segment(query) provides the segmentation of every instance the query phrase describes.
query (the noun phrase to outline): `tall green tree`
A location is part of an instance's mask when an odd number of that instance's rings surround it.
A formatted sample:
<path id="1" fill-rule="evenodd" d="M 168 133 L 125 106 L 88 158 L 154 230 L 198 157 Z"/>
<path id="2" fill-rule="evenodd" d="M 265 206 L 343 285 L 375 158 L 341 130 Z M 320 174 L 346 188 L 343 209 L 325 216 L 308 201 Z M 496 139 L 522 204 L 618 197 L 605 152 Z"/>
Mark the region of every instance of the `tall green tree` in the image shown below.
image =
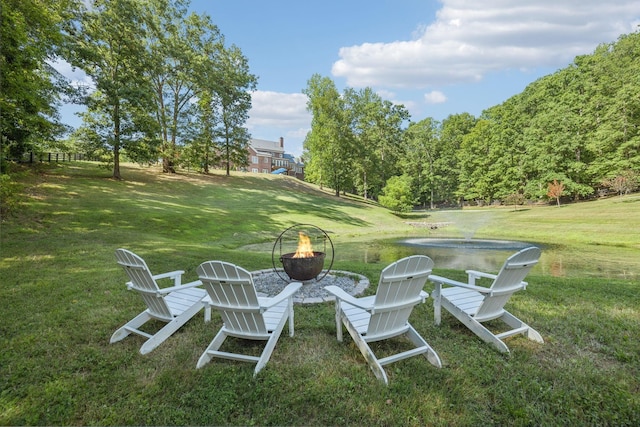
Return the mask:
<path id="1" fill-rule="evenodd" d="M 151 65 L 146 47 L 147 23 L 145 19 L 144 4 L 135 0 L 95 0 L 87 13 L 83 16 L 81 37 L 78 38 L 76 65 L 80 66 L 95 82 L 95 90 L 90 97 L 84 117 L 84 134 L 90 135 L 101 151 L 108 154 L 113 164 L 113 178 L 121 179 L 119 166 L 121 150 L 126 150 L 129 156 L 135 159 L 148 156 L 155 151 L 154 147 L 158 141 L 148 135 L 158 134 L 151 119 L 150 111 L 152 88 L 144 72 Z"/>
<path id="2" fill-rule="evenodd" d="M 345 89 L 343 96 L 344 102 L 344 113 L 349 124 L 349 129 L 352 134 L 353 145 L 350 159 L 352 166 L 352 179 L 358 194 L 376 199 L 386 182 L 387 177 L 397 174 L 396 162 L 399 156 L 403 131 L 402 127 L 403 123 L 409 116 L 407 110 L 401 105 L 395 105 L 383 99 L 368 87 L 358 91 L 350 88 Z"/>
<path id="3" fill-rule="evenodd" d="M 470 133 L 463 138 L 460 149 L 457 154 L 460 171 L 458 195 L 463 199 L 476 201 L 480 203 L 490 203 L 498 192 L 501 170 L 496 167 L 501 154 L 494 142 L 495 126 L 489 119 L 480 119 Z"/>
<path id="4" fill-rule="evenodd" d="M 496 190 L 494 195 L 497 199 L 511 198 L 518 194 L 523 195 L 525 190 L 526 182 L 525 167 L 524 167 L 526 148 L 523 142 L 520 116 L 517 109 L 517 100 L 513 98 L 498 106 L 492 107 L 483 113 L 483 119 L 491 120 L 492 146 L 492 151 L 496 153 L 495 162 L 489 166 L 494 178 L 493 186 Z"/>
<path id="5" fill-rule="evenodd" d="M 379 160 L 380 167 L 378 168 L 376 176 L 371 189 L 374 194 L 379 194 L 383 185 L 387 182 L 390 177 L 398 174 L 398 161 L 403 155 L 403 145 L 404 126 L 410 117 L 409 113 L 405 106 L 401 104 L 395 104 L 387 100 L 383 100 L 374 111 L 376 119 L 372 131 L 377 137 L 376 151 L 375 155 Z"/>
<path id="6" fill-rule="evenodd" d="M 464 137 L 471 132 L 477 121 L 475 117 L 468 113 L 462 113 L 449 116 L 442 121 L 440 128 L 437 155 L 435 159 L 434 168 L 436 175 L 436 193 L 441 201 L 448 204 L 453 204 L 456 200 L 456 194 L 459 184 L 460 168 L 458 162 L 457 154 L 460 149 Z"/>
<path id="7" fill-rule="evenodd" d="M 221 120 L 219 116 L 219 110 L 216 103 L 213 98 L 213 92 L 208 90 L 202 90 L 198 98 L 197 108 L 186 136 L 189 142 L 183 149 L 182 163 L 189 166 L 193 166 L 205 174 L 209 173 L 210 167 L 218 165 L 222 162 L 218 142 L 221 136 L 218 127 Z"/>
<path id="8" fill-rule="evenodd" d="M 0 158 L 5 155 L 20 156 L 26 151 L 39 151 L 43 144 L 52 144 L 67 129 L 60 122 L 58 109 L 62 101 L 71 91 L 67 81 L 50 65 L 60 59 L 68 58 L 69 52 L 67 46 L 74 27 L 75 13 L 82 10 L 82 3 L 76 0 L 45 1 L 25 0 L 0 0 Z"/>
<path id="9" fill-rule="evenodd" d="M 351 181 L 355 187 L 355 191 L 367 199 L 371 196 L 371 188 L 379 184 L 374 181 L 378 178 L 375 173 L 380 166 L 379 160 L 376 155 L 376 150 L 380 143 L 375 130 L 381 98 L 369 88 L 358 91 L 351 88 L 346 88 L 343 95 L 344 105 L 344 113 L 349 124 L 349 129 L 353 136 L 353 151 L 350 157 L 352 163 L 351 176 Z"/>
<path id="10" fill-rule="evenodd" d="M 528 131 L 528 135 L 536 135 L 532 140 L 528 138 L 526 167 L 531 170 L 528 190 L 532 195 L 540 197 L 545 196 L 547 183 L 562 176 L 566 191 L 576 198 L 590 194 L 593 190 L 590 178 L 587 173 L 587 165 L 590 160 L 589 152 L 586 148 L 586 137 L 589 126 L 585 110 L 586 102 L 585 81 L 576 68 L 572 67 L 545 79 L 541 85 L 534 87 L 538 91 L 542 91 L 543 102 L 531 119 Z"/>
<path id="11" fill-rule="evenodd" d="M 311 131 L 307 135 L 304 142 L 308 162 L 305 168 L 305 179 L 334 189 L 336 197 L 351 184 L 351 161 L 354 144 L 349 119 L 345 112 L 344 101 L 334 83 L 330 78 L 314 74 L 307 83 L 307 87 L 303 91 L 308 97 L 307 110 L 312 113 Z"/>
<path id="12" fill-rule="evenodd" d="M 196 101 L 202 90 L 200 83 L 206 70 L 203 65 L 208 63 L 208 57 L 205 51 L 207 46 L 222 44 L 222 38 L 218 29 L 207 15 L 187 14 L 187 0 L 149 0 L 146 11 L 149 29 L 146 39 L 151 66 L 146 70 L 153 87 L 154 114 L 160 132 L 161 146 L 160 153 L 163 159 L 163 172 L 175 173 L 175 164 L 180 154 L 178 145 L 186 135 L 191 117 L 199 105 Z"/>
<path id="13" fill-rule="evenodd" d="M 591 57 L 589 75 L 594 89 L 588 98 L 591 116 L 597 123 L 587 142 L 589 149 L 594 153 L 593 160 L 589 165 L 589 169 L 595 180 L 610 179 L 628 170 L 640 171 L 640 61 L 640 33 L 623 35 L 616 43 L 600 45 Z"/>
<path id="14" fill-rule="evenodd" d="M 185 146 L 183 150 L 182 162 L 195 167 L 204 173 L 209 173 L 210 167 L 220 165 L 222 159 L 220 147 L 220 143 L 222 136 L 221 126 L 222 122 L 220 100 L 217 94 L 220 88 L 224 84 L 222 75 L 221 60 L 224 50 L 223 41 L 210 38 L 204 42 L 201 52 L 199 52 L 196 71 L 198 83 L 197 107 L 191 117 L 185 137 Z"/>
<path id="15" fill-rule="evenodd" d="M 248 118 L 248 113 L 251 108 L 251 93 L 257 87 L 257 77 L 250 73 L 248 61 L 237 46 L 233 45 L 222 50 L 219 60 L 220 79 L 218 88 L 214 95 L 221 120 L 218 133 L 220 137 L 219 144 L 222 160 L 225 166 L 226 174 L 229 175 L 231 166 L 239 167 L 248 165 L 248 145 L 251 137 L 245 125 Z"/>
<path id="16" fill-rule="evenodd" d="M 342 191 L 351 190 L 367 198 L 376 199 L 389 177 L 397 174 L 397 160 L 400 156 L 404 121 L 410 116 L 403 105 L 395 105 L 383 99 L 370 88 L 359 90 L 347 88 L 341 96 L 330 79 L 315 75 L 309 80 L 307 89 L 303 92 L 309 97 L 308 109 L 312 114 L 312 131 L 308 134 L 305 146 L 308 159 L 305 171 L 305 176 L 320 183 L 326 183 L 336 190 L 337 195 Z"/>
<path id="17" fill-rule="evenodd" d="M 436 182 L 439 178 L 436 169 L 436 162 L 439 156 L 439 123 L 430 117 L 417 122 L 411 123 L 405 132 L 404 155 L 400 163 L 405 175 L 411 178 L 416 200 L 425 207 L 428 201 L 430 209 L 435 209 L 436 195 Z"/>

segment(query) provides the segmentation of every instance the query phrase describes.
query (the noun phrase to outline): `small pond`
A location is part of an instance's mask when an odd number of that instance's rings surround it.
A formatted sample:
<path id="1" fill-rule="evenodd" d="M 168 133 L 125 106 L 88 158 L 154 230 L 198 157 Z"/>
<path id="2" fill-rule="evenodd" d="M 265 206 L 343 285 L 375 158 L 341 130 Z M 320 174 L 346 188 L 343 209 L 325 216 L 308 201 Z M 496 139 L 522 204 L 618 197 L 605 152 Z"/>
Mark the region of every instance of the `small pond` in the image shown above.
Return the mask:
<path id="1" fill-rule="evenodd" d="M 640 277 L 640 251 L 630 252 L 628 248 L 603 248 L 598 246 L 576 249 L 559 245 L 541 245 L 534 242 L 528 242 L 497 240 L 407 238 L 366 242 L 342 242 L 336 245 L 335 261 L 353 261 L 386 264 L 403 257 L 415 254 L 427 255 L 434 260 L 435 268 L 464 270 L 469 269 L 491 272 L 497 272 L 507 257 L 518 250 L 531 246 L 539 246 L 542 250 L 541 262 L 534 268 L 533 273 L 561 277 L 595 277 L 628 279 L 636 279 Z"/>
<path id="2" fill-rule="evenodd" d="M 426 255 L 434 260 L 435 269 L 452 269 L 461 270 L 472 269 L 496 273 L 507 257 L 518 250 L 533 245 L 542 248 L 542 255 L 539 264 L 534 267 L 533 274 L 548 275 L 558 277 L 596 277 L 612 279 L 637 280 L 640 278 L 640 249 L 634 249 L 593 245 L 576 248 L 562 245 L 543 245 L 531 242 L 496 240 L 456 239 L 416 237 L 366 241 L 342 241 L 334 240 L 336 263 L 347 261 L 370 263 L 388 264 L 403 257 L 418 254 Z M 272 253 L 273 242 L 244 246 L 243 250 Z"/>

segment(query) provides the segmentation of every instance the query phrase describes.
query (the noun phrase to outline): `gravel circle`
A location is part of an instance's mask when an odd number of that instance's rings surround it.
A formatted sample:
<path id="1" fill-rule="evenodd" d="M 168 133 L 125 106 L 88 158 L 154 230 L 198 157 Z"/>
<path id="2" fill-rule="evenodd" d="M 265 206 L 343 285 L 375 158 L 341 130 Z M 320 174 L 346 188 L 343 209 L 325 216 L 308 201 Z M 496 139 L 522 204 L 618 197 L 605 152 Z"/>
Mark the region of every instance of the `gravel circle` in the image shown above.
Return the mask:
<path id="1" fill-rule="evenodd" d="M 313 304 L 336 300 L 334 296 L 324 290 L 324 286 L 334 285 L 339 287 L 352 296 L 357 296 L 363 293 L 365 289 L 370 285 L 369 281 L 365 276 L 351 272 L 333 270 L 320 280 L 313 280 L 305 281 L 300 289 L 294 296 L 294 303 L 305 304 Z M 292 282 L 295 280 L 286 281 L 281 277 L 288 277 L 286 273 L 282 270 L 275 271 L 271 269 L 251 272 L 257 292 L 261 296 L 271 297 L 276 295 L 284 289 L 288 283 Z"/>

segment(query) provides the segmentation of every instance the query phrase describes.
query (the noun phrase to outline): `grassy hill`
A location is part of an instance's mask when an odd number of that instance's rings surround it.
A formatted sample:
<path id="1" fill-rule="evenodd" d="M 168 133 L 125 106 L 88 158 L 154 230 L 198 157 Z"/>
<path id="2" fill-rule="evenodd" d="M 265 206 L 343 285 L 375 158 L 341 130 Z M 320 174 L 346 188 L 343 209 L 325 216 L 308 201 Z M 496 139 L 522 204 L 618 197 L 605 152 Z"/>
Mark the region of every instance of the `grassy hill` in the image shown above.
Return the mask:
<path id="1" fill-rule="evenodd" d="M 0 425 L 120 424 L 299 425 L 567 425 L 640 425 L 640 342 L 640 298 L 637 263 L 639 251 L 640 197 L 636 195 L 558 207 L 489 208 L 457 211 L 419 212 L 400 218 L 370 203 L 348 197 L 339 198 L 314 186 L 283 176 L 241 174 L 204 176 L 188 173 L 164 175 L 154 168 L 123 166 L 123 182 L 109 179 L 109 172 L 91 163 L 71 163 L 20 174 L 25 196 L 14 216 L 2 223 L 0 231 L 0 297 L 4 303 L 0 315 Z M 282 336 L 267 367 L 254 379 L 251 365 L 217 360 L 197 372 L 194 364 L 219 327 L 219 317 L 205 325 L 198 316 L 152 353 L 143 357 L 137 352 L 142 340 L 134 337 L 109 345 L 110 334 L 144 308 L 136 295 L 126 290 L 124 274 L 114 262 L 113 250 L 122 246 L 141 254 L 155 272 L 186 269 L 186 280 L 195 279 L 195 267 L 202 261 L 222 258 L 251 270 L 271 267 L 271 253 L 267 250 L 246 250 L 253 245 L 269 247 L 282 230 L 296 223 L 311 223 L 329 232 L 336 245 L 410 235 L 491 237 L 538 241 L 579 254 L 629 260 L 633 268 L 622 278 L 554 277 L 541 271 L 528 277 L 530 286 L 511 301 L 509 308 L 541 331 L 546 344 L 536 344 L 517 337 L 510 340 L 511 356 L 498 354 L 446 314 L 440 327 L 433 326 L 431 301 L 414 309 L 411 322 L 436 350 L 446 366 L 439 370 L 417 357 L 389 366 L 390 386 L 386 388 L 375 379 L 350 339 L 336 342 L 332 303 L 296 307 L 296 337 Z M 384 261 L 339 259 L 336 268 L 367 275 L 373 285 L 367 292 L 372 294 Z M 463 278 L 459 271 L 436 271 L 451 277 Z M 401 340 L 383 344 L 381 349 L 403 344 Z"/>

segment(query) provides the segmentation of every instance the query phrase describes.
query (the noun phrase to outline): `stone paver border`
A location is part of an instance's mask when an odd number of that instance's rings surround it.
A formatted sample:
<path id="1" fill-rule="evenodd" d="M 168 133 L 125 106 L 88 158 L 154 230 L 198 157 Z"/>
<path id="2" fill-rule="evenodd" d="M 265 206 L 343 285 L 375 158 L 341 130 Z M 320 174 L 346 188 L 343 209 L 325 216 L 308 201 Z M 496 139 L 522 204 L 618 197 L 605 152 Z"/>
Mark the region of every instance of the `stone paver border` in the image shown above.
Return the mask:
<path id="1" fill-rule="evenodd" d="M 333 278 L 342 277 L 354 277 L 353 281 L 358 283 L 350 290 L 346 290 L 351 296 L 359 296 L 369 287 L 370 283 L 367 277 L 357 273 L 347 271 L 331 270 L 324 278 L 319 281 L 312 280 L 303 282 L 303 288 L 307 286 L 316 286 L 319 288 L 323 288 L 332 284 L 331 282 Z M 333 301 L 335 301 L 335 297 L 332 295 L 321 297 L 307 297 L 301 296 L 299 291 L 294 297 L 294 303 L 306 305 L 307 304 L 315 304 Z M 251 273 L 254 278 L 266 274 L 278 274 L 272 269 L 263 269 L 265 270 L 252 271 Z"/>

